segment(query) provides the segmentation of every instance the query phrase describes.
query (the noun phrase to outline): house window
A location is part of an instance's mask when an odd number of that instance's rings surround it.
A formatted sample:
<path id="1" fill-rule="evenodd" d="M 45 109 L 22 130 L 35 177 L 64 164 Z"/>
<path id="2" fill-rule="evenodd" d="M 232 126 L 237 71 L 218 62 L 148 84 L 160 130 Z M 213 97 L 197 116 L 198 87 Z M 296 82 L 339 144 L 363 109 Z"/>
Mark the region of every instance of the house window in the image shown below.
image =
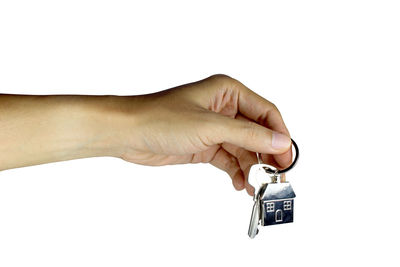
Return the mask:
<path id="1" fill-rule="evenodd" d="M 291 206 L 292 202 L 290 201 L 284 201 L 284 210 L 291 210 L 292 208 L 292 204 Z"/>
<path id="2" fill-rule="evenodd" d="M 271 203 L 267 203 L 267 212 L 274 212 L 274 210 L 275 206 L 273 202 L 269 202 Z"/>

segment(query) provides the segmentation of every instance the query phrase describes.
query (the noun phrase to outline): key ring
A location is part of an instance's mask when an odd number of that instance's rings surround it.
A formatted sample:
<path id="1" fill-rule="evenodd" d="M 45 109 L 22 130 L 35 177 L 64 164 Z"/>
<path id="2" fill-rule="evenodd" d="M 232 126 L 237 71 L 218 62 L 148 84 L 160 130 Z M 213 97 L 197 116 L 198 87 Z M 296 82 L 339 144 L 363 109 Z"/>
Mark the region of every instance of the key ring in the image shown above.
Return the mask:
<path id="1" fill-rule="evenodd" d="M 264 170 L 268 173 L 276 175 L 278 174 L 282 174 L 287 172 L 293 168 L 297 162 L 299 155 L 299 151 L 298 147 L 296 143 L 292 138 L 291 140 L 293 145 L 295 149 L 295 158 L 290 166 L 285 169 L 281 170 L 273 170 L 269 168 L 265 168 L 264 166 Z M 260 163 L 261 163 L 259 155 L 259 153 L 255 153 L 257 154 L 257 159 L 260 165 Z"/>

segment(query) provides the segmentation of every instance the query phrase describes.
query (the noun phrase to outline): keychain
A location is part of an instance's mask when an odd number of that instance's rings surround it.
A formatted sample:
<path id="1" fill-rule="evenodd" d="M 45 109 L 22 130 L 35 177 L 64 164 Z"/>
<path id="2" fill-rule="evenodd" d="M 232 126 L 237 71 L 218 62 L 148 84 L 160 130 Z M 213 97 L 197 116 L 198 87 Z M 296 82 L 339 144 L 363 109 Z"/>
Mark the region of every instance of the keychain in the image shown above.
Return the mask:
<path id="1" fill-rule="evenodd" d="M 271 165 L 263 164 L 258 153 L 256 153 L 257 155 L 258 164 L 253 165 L 250 169 L 248 179 L 249 184 L 253 186 L 255 190 L 254 195 L 254 203 L 249 227 L 248 234 L 250 238 L 254 238 L 258 233 L 258 225 L 261 224 L 263 226 L 294 222 L 293 221 L 293 211 L 295 194 L 289 182 L 285 181 L 286 182 L 281 181 L 281 175 L 292 169 L 295 165 L 299 156 L 299 150 L 297 145 L 292 138 L 292 143 L 295 149 L 295 159 L 289 167 L 283 170 L 279 170 Z"/>

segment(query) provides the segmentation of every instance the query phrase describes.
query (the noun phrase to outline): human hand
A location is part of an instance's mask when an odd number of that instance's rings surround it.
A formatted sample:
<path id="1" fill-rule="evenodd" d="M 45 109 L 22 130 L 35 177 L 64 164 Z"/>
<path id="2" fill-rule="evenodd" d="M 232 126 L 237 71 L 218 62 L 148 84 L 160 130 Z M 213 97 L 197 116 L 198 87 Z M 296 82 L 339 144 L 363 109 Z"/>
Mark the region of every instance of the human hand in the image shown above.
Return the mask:
<path id="1" fill-rule="evenodd" d="M 149 95 L 129 97 L 123 97 L 117 101 L 121 112 L 113 127 L 118 133 L 118 157 L 130 162 L 147 165 L 161 165 L 191 163 L 209 163 L 227 172 L 232 179 L 233 186 L 238 190 L 245 188 L 250 195 L 254 195 L 254 189 L 247 182 L 248 174 L 250 167 L 257 162 L 255 152 L 261 152 L 263 162 L 281 168 L 287 167 L 291 162 L 291 142 L 288 131 L 278 110 L 275 105 L 256 94 L 236 80 L 224 75 L 215 75 L 206 79 Z"/>
<path id="2" fill-rule="evenodd" d="M 224 75 L 215 75 L 206 79 L 149 95 L 135 96 L 46 95 L 40 96 L 18 95 L 0 95 L 0 170 L 72 159 L 101 156 L 112 156 L 121 158 L 130 162 L 147 165 L 160 165 L 204 162 L 209 163 L 227 172 L 232 179 L 234 187 L 238 190 L 245 188 L 249 194 L 253 195 L 253 189 L 247 182 L 248 173 L 252 164 L 256 163 L 255 152 L 260 152 L 265 163 L 281 168 L 287 167 L 291 162 L 291 142 L 288 131 L 277 108 L 270 102 L 257 95 L 238 81 Z"/>

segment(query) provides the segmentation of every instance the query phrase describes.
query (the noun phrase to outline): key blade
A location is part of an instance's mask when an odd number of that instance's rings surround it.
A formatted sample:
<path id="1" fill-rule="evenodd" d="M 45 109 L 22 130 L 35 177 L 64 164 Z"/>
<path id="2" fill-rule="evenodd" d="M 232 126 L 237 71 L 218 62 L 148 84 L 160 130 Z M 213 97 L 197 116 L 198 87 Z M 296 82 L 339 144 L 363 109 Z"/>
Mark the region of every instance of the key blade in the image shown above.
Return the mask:
<path id="1" fill-rule="evenodd" d="M 260 216 L 259 212 L 260 210 L 260 204 L 258 200 L 258 198 L 254 203 L 251 218 L 248 233 L 249 237 L 253 239 L 258 233 L 258 227 Z"/>

